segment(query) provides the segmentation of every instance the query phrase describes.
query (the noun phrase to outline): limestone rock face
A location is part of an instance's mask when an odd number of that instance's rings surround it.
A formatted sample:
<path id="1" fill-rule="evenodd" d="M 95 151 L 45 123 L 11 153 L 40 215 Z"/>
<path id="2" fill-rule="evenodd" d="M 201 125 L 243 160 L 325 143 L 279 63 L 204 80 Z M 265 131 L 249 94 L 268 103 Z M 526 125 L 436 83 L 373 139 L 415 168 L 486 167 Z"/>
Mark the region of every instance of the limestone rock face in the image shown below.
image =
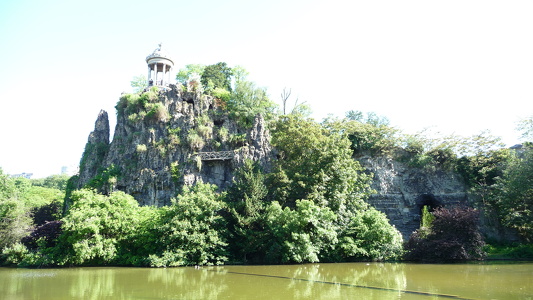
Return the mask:
<path id="1" fill-rule="evenodd" d="M 377 209 L 385 213 L 391 222 L 402 234 L 405 241 L 420 225 L 420 216 L 422 207 L 426 205 L 435 208 L 439 206 L 450 206 L 460 204 L 467 204 L 468 200 L 467 188 L 463 180 L 458 174 L 442 170 L 428 170 L 410 167 L 405 164 L 386 157 L 363 157 L 358 160 L 365 169 L 375 175 L 371 186 L 377 193 L 371 196 L 368 202 Z"/>
<path id="2" fill-rule="evenodd" d="M 101 110 L 98 115 L 95 125 L 94 131 L 90 133 L 80 165 L 80 181 L 87 182 L 91 179 L 96 176 L 98 169 L 103 163 L 109 147 L 109 143 L 110 131 L 108 115 L 106 111 Z"/>
<path id="3" fill-rule="evenodd" d="M 112 143 L 107 142 L 104 155 L 99 152 L 101 159 L 95 160 L 91 151 L 85 151 L 82 161 L 92 161 L 86 167 L 87 171 L 80 171 L 79 187 L 86 186 L 95 176 L 101 184 L 98 188 L 105 193 L 120 190 L 132 195 L 142 205 L 152 205 L 159 206 L 168 205 L 184 185 L 191 185 L 199 181 L 215 184 L 222 190 L 232 183 L 234 170 L 243 164 L 245 159 L 257 160 L 265 169 L 269 169 L 271 157 L 270 135 L 261 116 L 256 117 L 252 128 L 243 128 L 228 116 L 227 112 L 220 108 L 212 97 L 192 92 L 183 91 L 183 88 L 171 84 L 170 88 L 162 91 L 147 91 L 143 95 L 124 95 L 117 105 L 117 120 Z M 94 138 L 96 143 L 103 142 L 104 138 L 99 134 L 104 127 L 98 120 L 94 131 L 89 138 L 89 144 Z"/>

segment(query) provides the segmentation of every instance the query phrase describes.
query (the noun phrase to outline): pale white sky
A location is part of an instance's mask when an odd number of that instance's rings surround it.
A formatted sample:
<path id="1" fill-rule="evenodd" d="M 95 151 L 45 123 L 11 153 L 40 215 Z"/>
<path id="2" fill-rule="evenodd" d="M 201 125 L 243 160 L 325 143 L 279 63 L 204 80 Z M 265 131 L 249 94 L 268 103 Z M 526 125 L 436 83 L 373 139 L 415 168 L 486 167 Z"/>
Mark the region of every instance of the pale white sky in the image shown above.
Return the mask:
<path id="1" fill-rule="evenodd" d="M 348 110 L 372 111 L 389 118 L 392 125 L 410 133 L 434 126 L 440 132 L 470 135 L 487 129 L 510 145 L 519 142 L 515 126 L 518 119 L 533 115 L 533 1 L 438 1 L 420 0 L 350 1 L 336 0 L 320 1 L 278 0 L 260 1 L 240 0 L 218 1 L 126 1 L 8 0 L 0 2 L 0 55 L 2 62 L 0 76 L 0 166 L 7 173 L 31 172 L 40 177 L 59 173 L 62 166 L 77 165 L 100 108 L 107 110 L 114 126 L 115 105 L 122 91 L 130 91 L 131 77 L 146 73 L 145 57 L 161 42 L 179 69 L 189 63 L 213 64 L 222 61 L 231 66 L 243 65 L 257 85 L 267 87 L 273 100 L 279 101 L 282 87 L 292 88 L 293 97 L 310 104 L 318 121 L 329 114 L 341 116 Z"/>

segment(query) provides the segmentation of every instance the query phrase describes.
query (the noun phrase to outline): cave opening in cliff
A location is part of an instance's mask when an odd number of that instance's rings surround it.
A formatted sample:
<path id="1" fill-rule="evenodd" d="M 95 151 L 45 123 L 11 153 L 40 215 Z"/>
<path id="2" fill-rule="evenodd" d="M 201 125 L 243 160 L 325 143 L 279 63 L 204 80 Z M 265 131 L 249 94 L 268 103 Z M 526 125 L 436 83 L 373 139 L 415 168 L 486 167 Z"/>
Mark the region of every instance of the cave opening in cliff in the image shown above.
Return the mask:
<path id="1" fill-rule="evenodd" d="M 418 197 L 417 201 L 417 205 L 419 213 L 420 214 L 422 214 L 422 210 L 424 206 L 428 206 L 428 211 L 431 212 L 435 210 L 437 208 L 442 206 L 441 202 L 437 200 L 435 196 L 431 194 L 422 194 Z"/>

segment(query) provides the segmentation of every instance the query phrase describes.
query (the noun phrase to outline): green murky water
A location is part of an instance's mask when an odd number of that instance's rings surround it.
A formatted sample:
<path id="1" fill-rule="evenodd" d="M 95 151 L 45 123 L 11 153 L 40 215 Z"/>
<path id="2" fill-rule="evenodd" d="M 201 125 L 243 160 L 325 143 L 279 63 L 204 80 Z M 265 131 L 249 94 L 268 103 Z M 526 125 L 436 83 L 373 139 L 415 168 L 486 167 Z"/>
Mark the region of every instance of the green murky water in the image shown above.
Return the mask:
<path id="1" fill-rule="evenodd" d="M 172 268 L 162 269 L 106 267 L 55 269 L 22 269 L 0 268 L 0 299 L 533 299 L 533 263 L 465 264 L 443 265 L 431 264 L 381 263 L 343 263 L 339 264 L 318 264 L 271 266 L 235 266 L 192 268 Z"/>

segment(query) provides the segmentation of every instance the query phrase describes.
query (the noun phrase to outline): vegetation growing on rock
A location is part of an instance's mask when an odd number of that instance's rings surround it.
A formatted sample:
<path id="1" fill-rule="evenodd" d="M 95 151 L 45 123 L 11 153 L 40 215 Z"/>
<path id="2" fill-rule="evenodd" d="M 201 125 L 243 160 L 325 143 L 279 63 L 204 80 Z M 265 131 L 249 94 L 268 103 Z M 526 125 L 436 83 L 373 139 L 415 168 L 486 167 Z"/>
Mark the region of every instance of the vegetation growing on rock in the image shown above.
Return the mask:
<path id="1" fill-rule="evenodd" d="M 101 113 L 80 162 L 80 174 L 71 178 L 50 178 L 43 180 L 13 179 L 0 172 L 0 263 L 27 266 L 113 265 L 162 266 L 205 265 L 229 263 L 294 263 L 400 259 L 404 252 L 402 236 L 385 215 L 369 204 L 373 176 L 357 161 L 363 157 L 377 156 L 401 162 L 409 166 L 431 171 L 445 170 L 460 174 L 472 195 L 469 208 L 436 208 L 431 215 L 427 211 L 422 226 L 406 245 L 407 258 L 419 260 L 451 260 L 478 259 L 482 257 L 483 240 L 478 229 L 477 215 L 492 216 L 503 226 L 516 230 L 524 242 L 532 239 L 531 189 L 532 185 L 533 149 L 527 144 L 518 151 L 502 150 L 491 136 L 429 138 L 424 135 L 404 135 L 384 118 L 351 110 L 344 119 L 329 119 L 319 123 L 306 117 L 302 110 L 295 109 L 290 115 L 281 115 L 263 89 L 246 80 L 247 73 L 241 68 L 229 68 L 224 62 L 209 66 L 189 65 L 177 75 L 186 86 L 172 86 L 164 91 L 153 88 L 122 96 L 117 104 L 117 129 L 110 143 L 107 114 Z M 230 151 L 232 160 L 203 160 L 200 153 Z"/>

